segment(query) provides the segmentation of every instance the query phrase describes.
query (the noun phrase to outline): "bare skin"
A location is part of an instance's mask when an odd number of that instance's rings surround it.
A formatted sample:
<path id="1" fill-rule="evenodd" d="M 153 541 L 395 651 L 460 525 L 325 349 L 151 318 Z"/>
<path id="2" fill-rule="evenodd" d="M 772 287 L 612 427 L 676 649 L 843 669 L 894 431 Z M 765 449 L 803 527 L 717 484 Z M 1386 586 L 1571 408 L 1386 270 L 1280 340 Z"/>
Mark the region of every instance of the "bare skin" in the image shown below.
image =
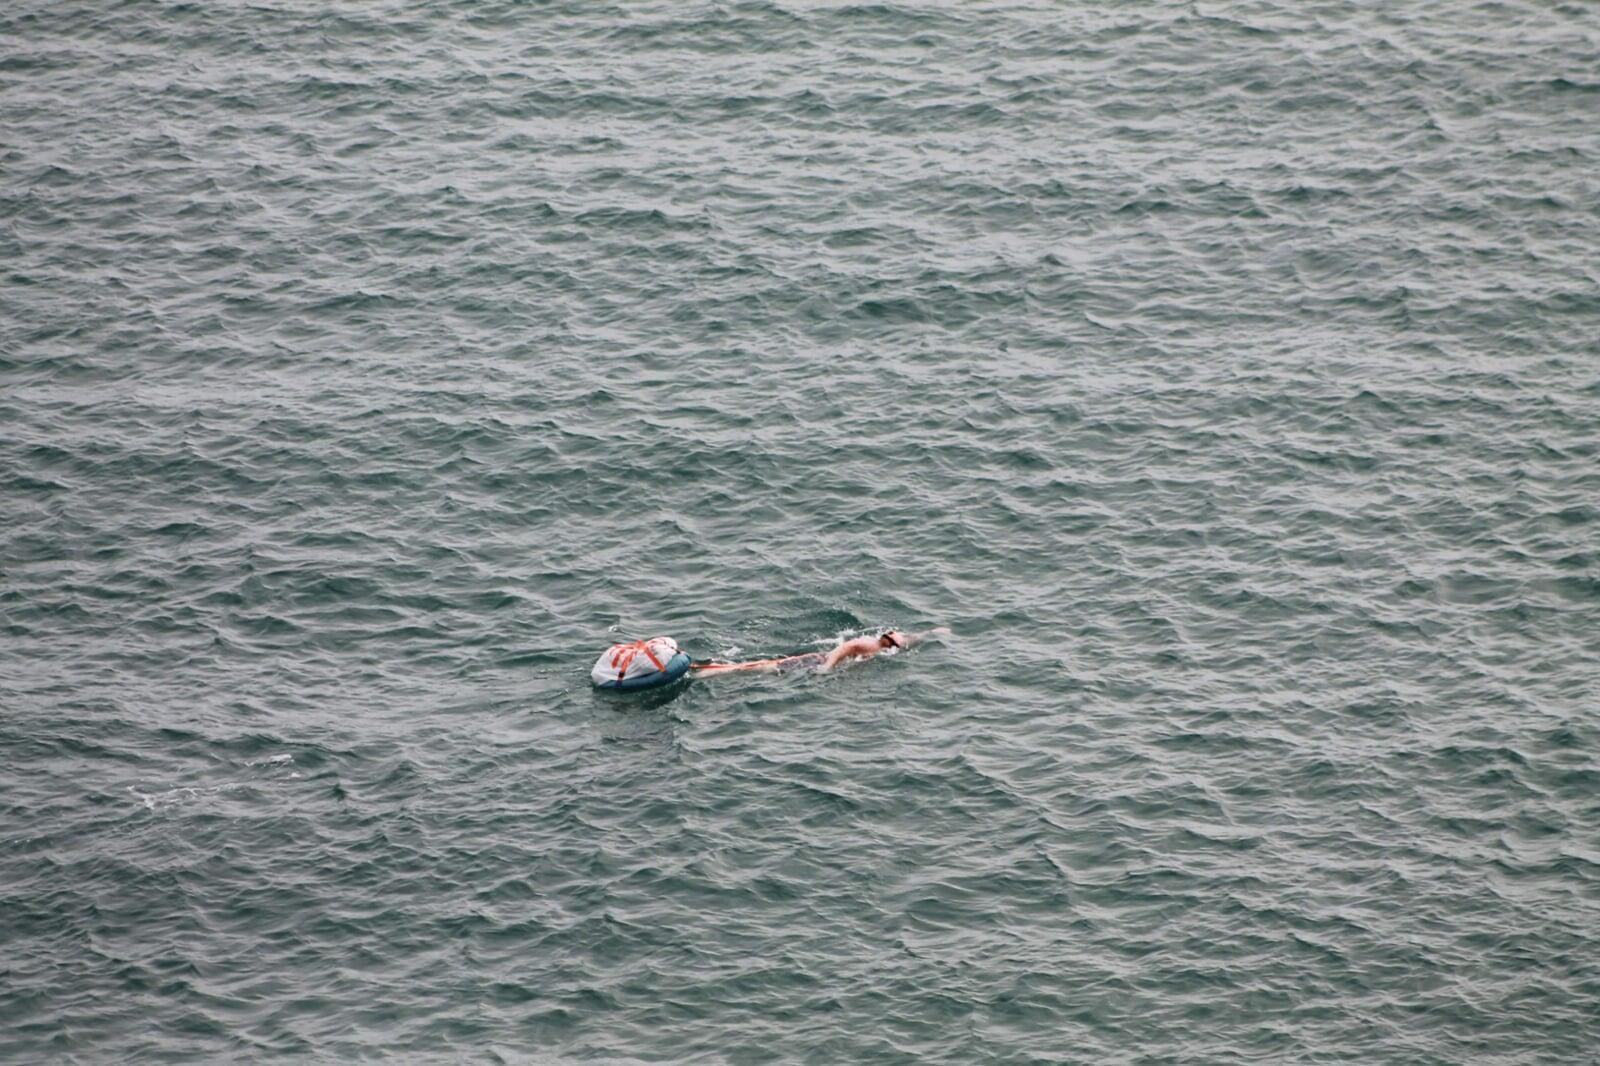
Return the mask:
<path id="1" fill-rule="evenodd" d="M 846 660 L 871 658 L 888 650 L 912 647 L 932 636 L 950 634 L 949 628 L 940 627 L 920 634 L 909 634 L 895 630 L 876 636 L 864 636 L 845 641 L 830 651 L 776 658 L 739 662 L 700 661 L 692 664 L 691 675 L 696 677 L 735 672 L 780 673 L 805 666 L 825 673 Z"/>

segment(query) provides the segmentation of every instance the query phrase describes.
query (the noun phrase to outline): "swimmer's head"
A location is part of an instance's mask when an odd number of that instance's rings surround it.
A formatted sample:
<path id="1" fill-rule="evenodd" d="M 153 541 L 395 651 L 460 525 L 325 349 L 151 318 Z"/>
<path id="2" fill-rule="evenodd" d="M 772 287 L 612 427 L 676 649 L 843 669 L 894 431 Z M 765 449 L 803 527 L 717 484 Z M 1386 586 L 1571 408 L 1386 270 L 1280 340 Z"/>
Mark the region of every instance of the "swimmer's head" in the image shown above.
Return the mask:
<path id="1" fill-rule="evenodd" d="M 880 647 L 885 649 L 894 648 L 904 648 L 908 646 L 904 634 L 890 629 L 879 637 Z"/>

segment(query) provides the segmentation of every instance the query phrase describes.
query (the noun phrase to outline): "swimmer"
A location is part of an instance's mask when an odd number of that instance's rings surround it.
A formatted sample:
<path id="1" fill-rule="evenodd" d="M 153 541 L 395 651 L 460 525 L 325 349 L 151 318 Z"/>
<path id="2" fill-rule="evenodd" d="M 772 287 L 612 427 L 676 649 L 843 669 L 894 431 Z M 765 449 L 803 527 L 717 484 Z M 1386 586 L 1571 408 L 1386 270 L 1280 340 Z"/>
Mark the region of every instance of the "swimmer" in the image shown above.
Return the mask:
<path id="1" fill-rule="evenodd" d="M 910 648 L 932 636 L 949 635 L 951 631 L 943 626 L 918 634 L 912 634 L 891 630 L 878 636 L 864 636 L 845 641 L 830 651 L 742 662 L 697 661 L 691 664 L 691 675 L 696 677 L 735 672 L 786 673 L 796 669 L 809 668 L 825 673 L 845 660 L 870 658 L 886 651 Z"/>

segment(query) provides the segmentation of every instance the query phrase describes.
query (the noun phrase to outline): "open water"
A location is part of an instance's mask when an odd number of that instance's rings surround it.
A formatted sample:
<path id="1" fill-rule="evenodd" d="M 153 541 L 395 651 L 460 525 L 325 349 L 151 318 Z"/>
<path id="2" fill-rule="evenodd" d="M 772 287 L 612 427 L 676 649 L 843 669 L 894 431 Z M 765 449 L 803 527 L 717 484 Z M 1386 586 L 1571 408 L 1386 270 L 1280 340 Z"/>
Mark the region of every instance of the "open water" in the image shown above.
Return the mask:
<path id="1" fill-rule="evenodd" d="M 16 0 L 0 10 L 0 1058 L 10 1062 L 349 1059 L 583 1062 L 1592 1063 L 1600 1021 L 1600 20 L 1592 3 L 606 3 Z M 665 631 L 702 657 L 802 652 L 863 631 L 944 623 L 954 638 L 827 676 L 726 677 L 631 701 L 594 694 L 586 670 L 611 640 Z"/>

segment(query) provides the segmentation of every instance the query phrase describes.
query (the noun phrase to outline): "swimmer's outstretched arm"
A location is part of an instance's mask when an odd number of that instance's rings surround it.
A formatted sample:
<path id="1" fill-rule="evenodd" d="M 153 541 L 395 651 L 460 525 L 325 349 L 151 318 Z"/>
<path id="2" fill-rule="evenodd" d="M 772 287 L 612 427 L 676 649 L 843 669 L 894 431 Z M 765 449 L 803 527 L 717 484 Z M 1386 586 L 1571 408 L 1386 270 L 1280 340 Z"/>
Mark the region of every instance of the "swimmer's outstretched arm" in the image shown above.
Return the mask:
<path id="1" fill-rule="evenodd" d="M 952 630 L 945 626 L 938 626 L 920 633 L 912 634 L 904 634 L 907 648 L 912 647 L 934 637 L 947 637 L 952 635 Z"/>

